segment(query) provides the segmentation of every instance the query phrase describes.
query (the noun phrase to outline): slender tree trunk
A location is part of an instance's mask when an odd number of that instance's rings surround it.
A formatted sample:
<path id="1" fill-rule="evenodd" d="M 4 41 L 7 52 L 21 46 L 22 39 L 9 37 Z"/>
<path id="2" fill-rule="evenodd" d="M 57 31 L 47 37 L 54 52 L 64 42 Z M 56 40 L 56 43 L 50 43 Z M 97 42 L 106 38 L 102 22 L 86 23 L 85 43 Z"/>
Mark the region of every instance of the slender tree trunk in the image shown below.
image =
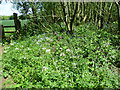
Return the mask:
<path id="1" fill-rule="evenodd" d="M 78 2 L 71 2 L 73 3 L 69 2 L 61 2 L 62 11 L 63 15 L 62 17 L 64 22 L 65 23 L 67 28 L 67 32 L 70 32 L 68 33 L 73 34 L 73 24 L 78 10 Z"/>
<path id="2" fill-rule="evenodd" d="M 118 7 L 117 5 L 118 11 L 118 29 L 120 35 L 120 4 Z"/>
<path id="3" fill-rule="evenodd" d="M 76 2 L 75 5 L 75 7 L 73 15 L 70 22 L 70 34 L 73 34 L 73 23 L 75 19 L 76 14 L 77 16 L 78 6 L 78 2 Z"/>
<path id="4" fill-rule="evenodd" d="M 120 0 L 118 3 L 116 0 L 116 4 L 118 12 L 118 34 L 120 34 Z"/>
<path id="5" fill-rule="evenodd" d="M 103 6 L 103 2 L 101 2 L 100 5 L 100 13 L 99 20 L 98 24 L 100 29 L 104 28 L 103 27 L 103 12 L 102 14 Z"/>
<path id="6" fill-rule="evenodd" d="M 64 2 L 60 2 L 63 14 L 63 19 L 62 17 L 63 20 L 66 25 L 67 29 L 69 29 L 68 26 L 66 13 L 65 8 Z"/>

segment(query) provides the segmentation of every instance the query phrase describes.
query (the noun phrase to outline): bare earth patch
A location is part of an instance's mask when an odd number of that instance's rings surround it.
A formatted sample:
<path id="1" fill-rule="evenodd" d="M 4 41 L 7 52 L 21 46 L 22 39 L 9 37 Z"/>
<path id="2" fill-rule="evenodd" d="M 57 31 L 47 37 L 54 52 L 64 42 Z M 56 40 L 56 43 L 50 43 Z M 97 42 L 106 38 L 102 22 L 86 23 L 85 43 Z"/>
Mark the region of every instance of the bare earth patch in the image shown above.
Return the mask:
<path id="1" fill-rule="evenodd" d="M 2 55 L 3 49 L 2 45 L 1 47 L 0 45 L 0 55 Z"/>

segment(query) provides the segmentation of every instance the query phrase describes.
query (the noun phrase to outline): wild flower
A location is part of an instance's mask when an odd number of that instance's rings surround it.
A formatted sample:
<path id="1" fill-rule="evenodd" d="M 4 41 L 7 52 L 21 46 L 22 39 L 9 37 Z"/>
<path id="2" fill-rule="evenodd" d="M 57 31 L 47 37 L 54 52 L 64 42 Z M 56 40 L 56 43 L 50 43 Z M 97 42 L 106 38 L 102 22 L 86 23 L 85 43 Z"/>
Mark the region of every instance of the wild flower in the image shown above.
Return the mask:
<path id="1" fill-rule="evenodd" d="M 41 38 L 39 39 L 43 40 L 45 39 Z"/>
<path id="2" fill-rule="evenodd" d="M 45 51 L 49 53 L 50 51 L 50 49 L 48 49 Z"/>
<path id="3" fill-rule="evenodd" d="M 10 43 L 10 45 L 14 45 L 14 43 Z"/>
<path id="4" fill-rule="evenodd" d="M 72 63 L 72 65 L 76 66 L 76 63 Z"/>
<path id="5" fill-rule="evenodd" d="M 63 53 L 61 53 L 60 56 L 65 56 L 65 54 Z"/>
<path id="6" fill-rule="evenodd" d="M 7 50 L 4 50 L 4 53 L 7 53 Z"/>
<path id="7" fill-rule="evenodd" d="M 66 49 L 67 53 L 68 52 L 72 51 L 70 49 Z"/>
<path id="8" fill-rule="evenodd" d="M 15 48 L 15 50 L 19 50 L 19 48 Z"/>
<path id="9" fill-rule="evenodd" d="M 49 67 L 43 66 L 42 69 L 42 71 L 46 71 L 48 68 Z"/>
<path id="10" fill-rule="evenodd" d="M 76 68 L 77 68 L 76 64 L 77 65 L 76 63 L 72 63 L 73 67 Z"/>
<path id="11" fill-rule="evenodd" d="M 61 46 L 60 49 L 61 50 L 62 50 Z"/>
<path id="12" fill-rule="evenodd" d="M 29 47 L 28 50 L 31 50 Z"/>
<path id="13" fill-rule="evenodd" d="M 26 57 L 23 58 L 26 59 Z"/>
<path id="14" fill-rule="evenodd" d="M 46 47 L 42 48 L 44 50 L 47 48 L 44 48 Z"/>

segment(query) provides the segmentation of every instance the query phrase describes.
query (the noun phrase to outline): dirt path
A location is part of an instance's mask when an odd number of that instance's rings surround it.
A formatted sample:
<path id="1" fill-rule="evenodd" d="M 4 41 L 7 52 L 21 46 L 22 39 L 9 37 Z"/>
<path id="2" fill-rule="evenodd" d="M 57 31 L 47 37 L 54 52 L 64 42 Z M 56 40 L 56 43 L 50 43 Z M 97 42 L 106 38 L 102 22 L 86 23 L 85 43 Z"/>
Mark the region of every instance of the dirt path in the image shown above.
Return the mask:
<path id="1" fill-rule="evenodd" d="M 0 45 L 0 55 L 2 55 L 3 49 L 2 45 L 1 47 Z"/>

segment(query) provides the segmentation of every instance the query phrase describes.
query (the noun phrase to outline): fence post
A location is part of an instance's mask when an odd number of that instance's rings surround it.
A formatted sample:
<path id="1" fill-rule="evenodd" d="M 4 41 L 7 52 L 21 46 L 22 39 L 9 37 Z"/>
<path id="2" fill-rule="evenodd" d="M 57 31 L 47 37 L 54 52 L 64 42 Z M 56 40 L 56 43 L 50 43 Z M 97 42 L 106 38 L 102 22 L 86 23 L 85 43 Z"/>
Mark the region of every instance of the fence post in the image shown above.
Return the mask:
<path id="1" fill-rule="evenodd" d="M 4 39 L 5 35 L 4 30 L 4 26 L 2 25 L 0 25 L 0 37 L 1 41 L 3 37 Z"/>
<path id="2" fill-rule="evenodd" d="M 17 16 L 17 13 L 13 13 L 14 19 L 15 28 L 17 33 L 20 33 L 21 27 L 21 23 Z"/>

